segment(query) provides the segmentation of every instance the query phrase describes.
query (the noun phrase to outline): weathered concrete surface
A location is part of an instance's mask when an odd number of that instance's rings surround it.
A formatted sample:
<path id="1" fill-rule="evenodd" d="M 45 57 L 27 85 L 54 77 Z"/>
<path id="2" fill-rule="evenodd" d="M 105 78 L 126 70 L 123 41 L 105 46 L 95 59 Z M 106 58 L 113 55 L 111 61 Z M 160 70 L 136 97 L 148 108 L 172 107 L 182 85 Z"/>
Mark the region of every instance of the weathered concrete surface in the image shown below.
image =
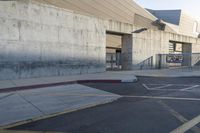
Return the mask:
<path id="1" fill-rule="evenodd" d="M 127 35 L 123 35 L 122 38 L 122 69 L 125 70 L 132 70 L 133 58 L 132 60 L 133 56 L 132 54 L 133 52 L 132 53 L 133 45 L 133 41 L 132 34 L 125 34 Z"/>
<path id="2" fill-rule="evenodd" d="M 159 54 L 168 54 L 169 52 L 169 41 L 179 42 L 185 44 L 192 44 L 192 48 L 191 52 L 194 53 L 199 53 L 200 51 L 200 45 L 199 41 L 200 39 L 187 36 L 181 35 L 176 34 L 162 31 L 152 30 L 148 30 L 138 34 L 133 34 L 133 69 L 138 69 L 138 64 L 151 57 L 153 57 L 153 65 L 155 68 L 156 64 L 156 55 Z"/>
<path id="3" fill-rule="evenodd" d="M 60 86 L 56 87 L 52 87 L 40 89 L 24 91 L 21 91 L 12 93 L 0 94 L 0 127 L 3 126 L 17 122 L 23 121 L 25 120 L 38 118 L 43 117 L 45 117 L 52 114 L 63 112 L 68 112 L 89 107 L 110 102 L 114 100 L 116 100 L 121 97 L 118 95 L 103 91 L 88 87 L 81 85 L 76 84 L 74 85 Z"/>
<path id="4" fill-rule="evenodd" d="M 2 80 L 4 81 L 0 81 L 0 88 L 9 88 L 16 87 L 16 85 L 10 80 Z"/>
<path id="5" fill-rule="evenodd" d="M 179 42 L 181 43 L 188 44 L 192 44 L 192 53 L 199 53 L 200 51 L 200 39 L 188 36 L 182 35 L 177 34 L 164 31 L 155 30 L 151 29 L 147 29 L 149 30 L 136 34 L 132 34 L 132 47 L 130 44 L 129 46 L 126 43 L 125 47 L 122 43 L 122 49 L 128 47 L 130 51 L 125 54 L 129 53 L 129 59 L 127 58 L 124 60 L 129 60 L 132 56 L 132 65 L 132 69 L 139 69 L 140 67 L 138 64 L 151 57 L 153 57 L 153 67 L 156 67 L 156 55 L 159 54 L 168 54 L 169 52 L 169 41 Z M 145 27 L 135 26 L 133 25 L 120 22 L 112 21 L 108 21 L 106 24 L 106 29 L 109 31 L 116 33 L 121 33 L 125 35 L 130 35 L 132 31 L 134 31 L 138 29 L 144 28 Z M 126 40 L 125 40 L 125 41 L 129 42 Z M 123 62 L 126 63 L 126 62 L 127 61 Z"/>
<path id="6" fill-rule="evenodd" d="M 50 76 L 80 74 L 101 72 L 105 71 L 105 56 L 106 36 L 104 24 L 104 20 L 99 20 L 101 19 L 76 14 L 71 11 L 66 10 L 47 5 L 37 3 L 33 3 L 30 1 L 18 0 L 20 1 L 0 1 L 0 79 L 12 79 L 32 77 Z"/>
<path id="7" fill-rule="evenodd" d="M 200 52 L 200 39 L 157 30 L 148 29 L 148 30 L 138 34 L 131 34 L 131 32 L 137 29 L 145 28 L 125 23 L 112 20 L 105 20 L 98 18 L 78 14 L 71 11 L 53 6 L 40 3 L 29 0 L 19 0 L 17 1 L 0 1 L 0 80 L 24 78 L 31 78 L 55 76 L 60 76 L 91 73 L 105 72 L 106 66 L 106 31 L 111 32 L 118 33 L 124 36 L 130 35 L 123 41 L 129 43 L 122 46 L 124 57 L 124 63 L 128 69 L 138 69 L 138 64 L 150 57 L 154 58 L 153 63 L 155 67 L 156 64 L 156 54 L 163 54 L 169 52 L 169 41 L 174 41 L 192 44 L 192 52 Z"/>

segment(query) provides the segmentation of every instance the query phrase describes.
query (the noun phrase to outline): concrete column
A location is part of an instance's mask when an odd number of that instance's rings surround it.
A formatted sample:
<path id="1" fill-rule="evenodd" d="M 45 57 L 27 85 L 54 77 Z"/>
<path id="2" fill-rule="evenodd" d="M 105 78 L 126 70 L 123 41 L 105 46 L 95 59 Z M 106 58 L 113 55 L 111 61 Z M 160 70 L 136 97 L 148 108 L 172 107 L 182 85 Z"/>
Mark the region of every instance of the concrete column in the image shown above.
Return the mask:
<path id="1" fill-rule="evenodd" d="M 183 66 L 191 66 L 192 64 L 192 56 L 191 58 L 192 54 L 192 45 L 190 44 L 183 44 L 182 46 L 183 60 L 184 58 L 182 65 Z"/>
<path id="2" fill-rule="evenodd" d="M 132 56 L 133 52 L 132 47 L 133 49 L 133 39 L 132 34 L 126 34 L 122 36 L 122 70 L 132 70 L 132 62 L 133 64 L 132 60 L 133 60 Z"/>

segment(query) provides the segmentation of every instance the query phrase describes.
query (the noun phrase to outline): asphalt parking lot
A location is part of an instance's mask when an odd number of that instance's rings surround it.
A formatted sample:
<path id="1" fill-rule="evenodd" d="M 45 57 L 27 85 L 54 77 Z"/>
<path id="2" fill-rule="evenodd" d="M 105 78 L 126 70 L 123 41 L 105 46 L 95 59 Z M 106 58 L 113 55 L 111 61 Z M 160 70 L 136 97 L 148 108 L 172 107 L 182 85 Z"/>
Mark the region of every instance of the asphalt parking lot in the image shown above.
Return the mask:
<path id="1" fill-rule="evenodd" d="M 118 100 L 114 102 L 107 104 L 62 115 L 47 119 L 41 120 L 26 124 L 11 128 L 11 130 L 47 131 L 59 132 L 78 133 L 164 133 L 175 132 L 200 133 L 200 117 L 199 119 L 200 111 L 200 77 L 182 78 L 162 78 L 142 77 L 138 77 L 139 81 L 136 83 L 88 83 L 83 85 L 92 87 L 109 92 L 121 95 L 123 97 Z"/>

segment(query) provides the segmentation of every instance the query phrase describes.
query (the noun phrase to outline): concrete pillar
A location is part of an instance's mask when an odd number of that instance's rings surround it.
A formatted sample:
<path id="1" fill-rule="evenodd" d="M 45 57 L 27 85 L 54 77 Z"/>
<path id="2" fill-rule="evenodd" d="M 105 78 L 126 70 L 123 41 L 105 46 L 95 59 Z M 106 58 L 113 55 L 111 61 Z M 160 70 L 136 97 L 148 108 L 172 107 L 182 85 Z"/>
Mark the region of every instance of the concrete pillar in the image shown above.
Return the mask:
<path id="1" fill-rule="evenodd" d="M 182 46 L 183 60 L 182 66 L 191 66 L 192 60 L 191 55 L 192 57 L 192 45 L 190 44 L 183 44 Z"/>
<path id="2" fill-rule="evenodd" d="M 126 34 L 122 36 L 122 70 L 132 70 L 132 60 L 133 60 L 132 56 L 133 50 L 132 51 L 133 47 L 133 39 L 132 34 Z"/>

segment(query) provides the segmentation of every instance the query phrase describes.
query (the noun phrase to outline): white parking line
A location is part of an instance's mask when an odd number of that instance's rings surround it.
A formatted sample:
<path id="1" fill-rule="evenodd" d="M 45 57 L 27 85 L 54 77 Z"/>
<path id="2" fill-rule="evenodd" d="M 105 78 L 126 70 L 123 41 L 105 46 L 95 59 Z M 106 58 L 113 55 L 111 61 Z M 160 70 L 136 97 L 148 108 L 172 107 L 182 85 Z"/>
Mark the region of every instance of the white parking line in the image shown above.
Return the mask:
<path id="1" fill-rule="evenodd" d="M 183 133 L 189 130 L 193 127 L 199 123 L 200 123 L 200 115 L 191 120 L 182 125 L 174 130 L 169 133 Z"/>
<path id="2" fill-rule="evenodd" d="M 177 84 L 142 84 L 144 88 L 145 87 L 147 90 L 156 91 L 194 91 L 192 89 L 199 87 L 200 87 L 200 85 L 191 85 Z M 176 86 L 181 87 L 181 86 L 184 88 L 180 89 L 172 89 L 174 88 L 170 89 L 166 89 L 164 88 L 171 87 L 173 86 Z M 147 87 L 152 85 L 157 85 L 160 87 L 151 87 L 153 88 Z M 188 88 L 185 88 L 186 87 Z"/>
<path id="3" fill-rule="evenodd" d="M 169 85 L 159 86 L 161 87 L 150 88 L 153 89 L 160 89 L 172 86 L 172 84 L 167 84 Z"/>
<path id="4" fill-rule="evenodd" d="M 181 91 L 185 91 L 193 89 L 199 87 L 199 85 L 194 85 L 194 86 L 183 89 L 181 89 Z"/>
<path id="5" fill-rule="evenodd" d="M 162 86 L 169 85 L 182 86 L 187 86 L 185 87 L 189 86 L 193 86 L 197 84 L 192 84 L 190 85 L 186 84 L 188 85 L 184 84 L 146 84 L 149 85 L 161 85 Z"/>
<path id="6" fill-rule="evenodd" d="M 129 95 L 131 96 L 126 95 L 122 95 L 122 97 L 129 98 L 140 98 L 149 99 L 153 99 L 168 100 L 178 100 L 193 101 L 200 101 L 200 98 L 186 98 L 172 97 L 164 97 L 150 96 L 139 96 Z"/>
<path id="7" fill-rule="evenodd" d="M 180 121 L 184 123 L 188 122 L 188 120 L 186 118 L 176 111 L 160 100 L 160 101 L 157 102 L 164 107 L 164 108 L 170 112 L 170 114 L 171 114 Z M 190 129 L 196 133 L 200 133 L 200 128 L 196 126 L 195 126 Z"/>
<path id="8" fill-rule="evenodd" d="M 148 90 L 150 90 L 150 88 L 145 84 L 141 84 Z"/>
<path id="9" fill-rule="evenodd" d="M 173 85 L 174 84 L 162 84 L 163 86 L 158 87 L 150 88 L 145 84 L 142 85 L 148 90 L 153 90 L 157 91 L 155 90 L 160 91 L 177 91 L 180 89 L 161 89 L 164 88 L 169 87 Z M 159 84 L 147 84 L 150 85 L 161 85 Z"/>

